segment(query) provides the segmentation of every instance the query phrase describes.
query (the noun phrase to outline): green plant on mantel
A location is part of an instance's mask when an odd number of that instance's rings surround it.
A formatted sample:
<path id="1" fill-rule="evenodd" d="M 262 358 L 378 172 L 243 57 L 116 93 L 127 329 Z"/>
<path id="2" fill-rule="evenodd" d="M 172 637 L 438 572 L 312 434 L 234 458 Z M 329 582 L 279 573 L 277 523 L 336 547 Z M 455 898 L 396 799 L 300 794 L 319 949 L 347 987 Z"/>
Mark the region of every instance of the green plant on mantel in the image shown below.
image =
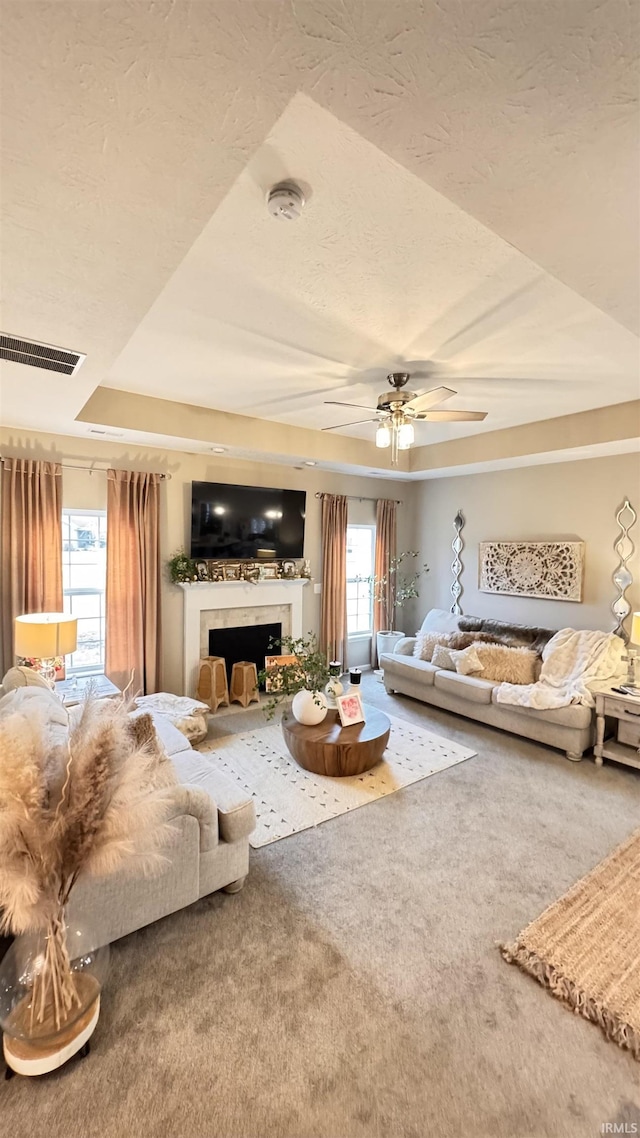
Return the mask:
<path id="1" fill-rule="evenodd" d="M 319 649 L 316 634 L 310 633 L 305 637 L 296 638 L 287 636 L 269 642 L 269 652 L 279 649 L 279 654 L 295 656 L 295 662 L 279 664 L 260 671 L 258 678 L 260 684 L 268 684 L 269 699 L 265 706 L 266 719 L 272 719 L 276 710 L 284 700 L 291 698 L 301 690 L 308 690 L 314 694 L 323 691 L 330 674 L 326 654 Z"/>
<path id="2" fill-rule="evenodd" d="M 185 551 L 181 547 L 171 558 L 168 563 L 168 569 L 170 578 L 173 583 L 185 583 L 198 580 L 194 561 L 188 557 Z"/>
<path id="3" fill-rule="evenodd" d="M 427 563 L 418 569 L 414 567 L 412 572 L 403 570 L 402 566 L 409 559 L 415 560 L 418 556 L 418 552 L 410 550 L 391 558 L 388 575 L 378 577 L 374 575 L 368 579 L 372 582 L 375 602 L 382 606 L 384 623 L 384 631 L 392 631 L 395 626 L 395 619 L 397 610 L 402 608 L 409 600 L 419 597 L 419 582 L 421 575 L 430 572 Z"/>

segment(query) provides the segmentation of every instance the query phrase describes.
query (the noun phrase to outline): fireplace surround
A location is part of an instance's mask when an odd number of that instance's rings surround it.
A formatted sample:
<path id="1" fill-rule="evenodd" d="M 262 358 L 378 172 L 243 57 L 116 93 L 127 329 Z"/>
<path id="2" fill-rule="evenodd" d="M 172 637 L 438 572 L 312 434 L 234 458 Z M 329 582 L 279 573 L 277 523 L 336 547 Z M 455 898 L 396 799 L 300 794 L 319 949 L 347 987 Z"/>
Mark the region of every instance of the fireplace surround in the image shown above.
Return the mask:
<path id="1" fill-rule="evenodd" d="M 277 580 L 254 583 L 246 582 L 197 582 L 180 584 L 183 594 L 184 633 L 183 694 L 193 696 L 197 686 L 199 660 L 209 654 L 209 631 L 216 628 L 229 628 L 237 626 L 279 623 L 282 627 L 282 636 L 303 636 L 303 589 L 309 582 L 304 577 L 290 580 Z"/>

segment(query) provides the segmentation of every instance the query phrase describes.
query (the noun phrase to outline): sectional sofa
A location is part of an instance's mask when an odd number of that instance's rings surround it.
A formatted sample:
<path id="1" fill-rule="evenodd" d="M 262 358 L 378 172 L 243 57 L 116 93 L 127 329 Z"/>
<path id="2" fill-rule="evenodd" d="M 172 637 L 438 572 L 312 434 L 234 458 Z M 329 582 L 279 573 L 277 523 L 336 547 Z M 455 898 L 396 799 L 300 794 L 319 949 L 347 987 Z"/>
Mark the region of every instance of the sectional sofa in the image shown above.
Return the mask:
<path id="1" fill-rule="evenodd" d="M 151 877 L 124 870 L 102 878 L 80 878 L 72 893 L 68 919 L 90 927 L 96 944 L 107 944 L 188 905 L 217 890 L 235 892 L 242 887 L 249 868 L 249 836 L 255 827 L 254 801 L 216 768 L 215 754 L 204 754 L 193 749 L 183 734 L 162 714 L 151 712 L 157 738 L 173 764 L 178 783 L 172 791 L 172 838 L 162 851 L 167 860 L 161 871 Z M 15 668 L 5 676 L 0 692 L 0 717 L 14 711 L 45 717 L 52 745 L 58 744 L 68 728 L 67 712 L 58 697 L 44 685 L 44 690 L 29 676 L 30 687 L 16 686 L 15 674 L 22 670 Z"/>
<path id="2" fill-rule="evenodd" d="M 380 662 L 387 692 L 404 694 L 441 708 L 562 750 L 568 759 L 578 762 L 595 741 L 595 717 L 593 709 L 577 704 L 551 710 L 539 710 L 496 703 L 495 695 L 498 683 L 441 669 L 428 662 L 412 656 L 416 637 L 406 637 L 398 642 L 393 653 L 381 655 Z M 473 628 L 480 632 L 487 623 L 480 618 L 462 618 L 438 609 L 431 609 L 421 627 L 427 631 L 447 633 Z M 519 625 L 504 624 L 502 628 L 511 641 L 531 645 L 531 630 Z M 537 642 L 552 638 L 553 630 L 535 629 Z M 493 630 L 497 622 L 491 622 Z"/>

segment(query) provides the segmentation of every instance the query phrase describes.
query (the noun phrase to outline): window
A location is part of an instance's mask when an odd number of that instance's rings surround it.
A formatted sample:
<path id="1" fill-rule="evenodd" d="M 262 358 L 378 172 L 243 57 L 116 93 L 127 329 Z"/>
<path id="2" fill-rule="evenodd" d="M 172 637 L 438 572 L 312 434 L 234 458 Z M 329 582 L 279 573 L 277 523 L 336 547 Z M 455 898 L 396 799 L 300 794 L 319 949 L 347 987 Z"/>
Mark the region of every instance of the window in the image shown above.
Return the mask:
<path id="1" fill-rule="evenodd" d="M 63 510 L 62 518 L 64 610 L 78 618 L 78 648 L 67 660 L 67 674 L 103 673 L 105 661 L 105 591 L 106 569 L 106 511 Z"/>
<path id="2" fill-rule="evenodd" d="M 372 579 L 374 567 L 375 525 L 347 525 L 347 629 L 349 637 L 363 637 L 372 635 L 373 625 L 373 592 Z"/>

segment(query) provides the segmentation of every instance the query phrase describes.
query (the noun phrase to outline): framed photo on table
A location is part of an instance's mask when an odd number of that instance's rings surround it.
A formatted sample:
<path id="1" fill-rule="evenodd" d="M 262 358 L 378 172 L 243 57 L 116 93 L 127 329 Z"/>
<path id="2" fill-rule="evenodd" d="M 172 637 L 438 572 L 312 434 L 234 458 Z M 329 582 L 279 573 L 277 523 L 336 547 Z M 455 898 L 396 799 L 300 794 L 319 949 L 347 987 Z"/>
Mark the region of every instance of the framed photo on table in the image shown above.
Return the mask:
<path id="1" fill-rule="evenodd" d="M 359 692 L 351 692 L 336 697 L 336 702 L 341 725 L 345 727 L 355 724 L 365 722 L 365 718 L 364 709 L 361 696 Z"/>

